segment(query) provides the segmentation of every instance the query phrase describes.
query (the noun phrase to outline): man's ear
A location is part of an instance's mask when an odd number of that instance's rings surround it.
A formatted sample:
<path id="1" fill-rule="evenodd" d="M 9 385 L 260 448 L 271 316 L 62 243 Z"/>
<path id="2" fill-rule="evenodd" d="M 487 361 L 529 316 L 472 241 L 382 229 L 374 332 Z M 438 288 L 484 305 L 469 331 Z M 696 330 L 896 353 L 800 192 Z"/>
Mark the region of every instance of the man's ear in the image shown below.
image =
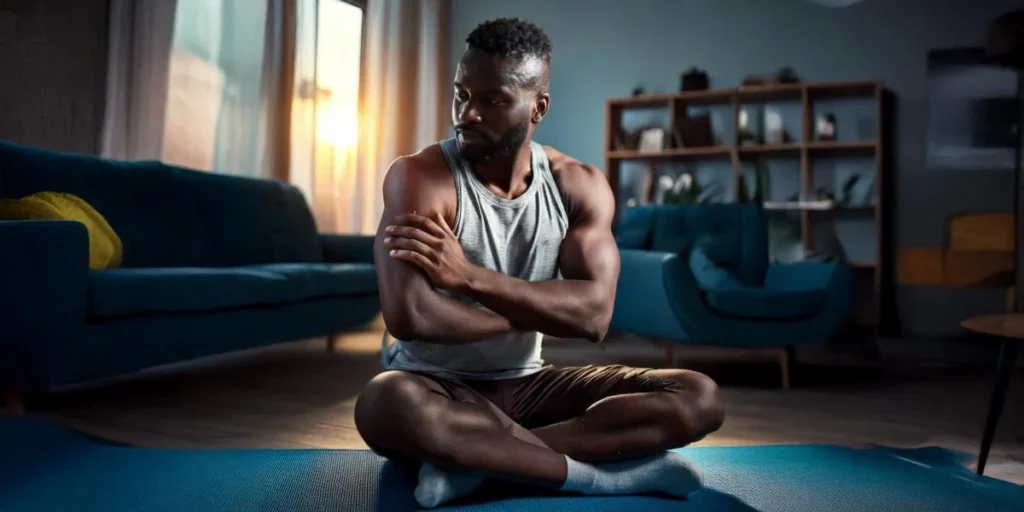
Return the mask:
<path id="1" fill-rule="evenodd" d="M 538 124 L 548 113 L 550 105 L 550 94 L 546 93 L 539 93 L 535 102 L 533 115 L 531 120 L 534 124 Z"/>

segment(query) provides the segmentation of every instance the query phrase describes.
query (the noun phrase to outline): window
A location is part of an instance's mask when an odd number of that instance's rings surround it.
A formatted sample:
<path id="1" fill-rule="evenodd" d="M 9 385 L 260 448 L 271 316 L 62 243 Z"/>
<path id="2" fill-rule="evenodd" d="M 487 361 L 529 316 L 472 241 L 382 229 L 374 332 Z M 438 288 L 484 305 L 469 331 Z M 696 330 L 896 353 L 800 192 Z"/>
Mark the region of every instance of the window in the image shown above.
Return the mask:
<path id="1" fill-rule="evenodd" d="M 336 197 L 339 187 L 354 187 L 359 118 L 360 80 L 364 10 L 360 3 L 337 0 L 304 0 L 299 3 L 296 67 L 296 93 L 292 108 L 291 163 L 290 181 L 302 190 L 313 206 L 315 215 L 322 225 L 331 225 L 327 219 L 334 217 L 340 201 Z"/>
<path id="2" fill-rule="evenodd" d="M 1020 113 L 1020 100 L 1017 96 L 1017 75 L 1015 70 L 997 66 L 987 61 L 983 50 L 978 47 L 929 51 L 927 64 L 928 80 L 928 118 L 927 163 L 929 168 L 937 170 L 1010 170 L 1014 168 L 1016 128 Z"/>
<path id="3" fill-rule="evenodd" d="M 270 178 L 287 177 L 315 204 L 315 197 L 329 194 L 354 164 L 357 136 L 363 17 L 363 3 L 334 0 L 177 0 L 164 127 L 162 160 L 176 165 L 225 173 Z M 291 142 L 285 160 L 290 170 L 275 170 L 268 153 L 282 137 Z M 274 87 L 289 84 L 283 77 L 286 70 L 295 70 L 290 102 L 285 95 L 273 93 Z M 283 113 L 290 117 L 290 133 L 278 133 L 275 121 Z M 294 44 L 283 40 L 287 20 L 295 20 Z M 294 49 L 289 55 L 279 51 L 281 47 Z"/>
<path id="4" fill-rule="evenodd" d="M 265 2 L 249 0 L 178 0 L 175 19 L 169 74 L 162 159 L 166 162 L 193 168 L 237 174 L 257 175 L 261 168 L 261 154 L 253 150 L 262 144 L 260 121 L 262 115 L 265 29 L 268 10 Z"/>

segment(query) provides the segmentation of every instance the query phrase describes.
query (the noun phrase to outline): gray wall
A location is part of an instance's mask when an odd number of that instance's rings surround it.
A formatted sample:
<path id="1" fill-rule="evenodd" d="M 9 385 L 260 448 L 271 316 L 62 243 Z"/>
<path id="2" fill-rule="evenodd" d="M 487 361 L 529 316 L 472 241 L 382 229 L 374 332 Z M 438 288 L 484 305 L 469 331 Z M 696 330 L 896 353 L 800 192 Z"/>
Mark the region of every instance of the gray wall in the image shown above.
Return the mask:
<path id="1" fill-rule="evenodd" d="M 107 55 L 108 0 L 15 0 L 0 2 L 0 108 L 0 139 L 57 150 L 93 154 L 98 152 L 103 117 Z"/>
<path id="2" fill-rule="evenodd" d="M 748 73 L 771 72 L 783 65 L 792 66 L 801 78 L 812 81 L 856 80 L 870 78 L 882 80 L 897 98 L 894 162 L 895 202 L 894 236 L 897 247 L 940 246 L 946 242 L 946 218 L 959 211 L 1011 209 L 1012 199 L 1008 189 L 1011 178 L 1007 173 L 932 171 L 925 168 L 926 86 L 926 54 L 930 49 L 980 45 L 988 22 L 1000 12 L 1024 6 L 1021 0 L 870 0 L 846 9 L 821 8 L 803 0 L 603 0 L 576 1 L 524 0 L 454 0 L 452 10 L 451 63 L 453 72 L 464 45 L 464 39 L 477 23 L 493 17 L 516 16 L 530 19 L 546 29 L 554 42 L 552 112 L 537 130 L 537 139 L 590 163 L 603 165 L 604 102 L 607 97 L 628 96 L 635 85 L 643 84 L 651 91 L 675 91 L 682 71 L 695 65 L 710 73 L 713 87 L 733 87 Z M 966 316 L 1003 309 L 1005 293 L 997 291 L 901 287 L 896 298 L 904 334 L 927 336 L 960 334 L 959 321 Z M 860 241 L 843 242 L 854 247 Z"/>

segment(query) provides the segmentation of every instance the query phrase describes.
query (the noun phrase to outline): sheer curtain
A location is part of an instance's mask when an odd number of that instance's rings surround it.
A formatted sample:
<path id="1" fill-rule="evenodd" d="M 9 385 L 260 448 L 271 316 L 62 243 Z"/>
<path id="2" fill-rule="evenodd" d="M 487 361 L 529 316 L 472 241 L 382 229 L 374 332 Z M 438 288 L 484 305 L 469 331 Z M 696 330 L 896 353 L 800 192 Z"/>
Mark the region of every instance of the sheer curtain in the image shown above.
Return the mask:
<path id="1" fill-rule="evenodd" d="M 167 163 L 214 172 L 286 180 L 303 190 L 322 232 L 370 234 L 375 231 L 383 209 L 381 188 L 384 174 L 392 160 L 439 140 L 447 134 L 447 92 L 451 74 L 447 61 L 448 0 L 180 0 L 153 2 L 112 0 L 111 73 L 103 152 L 108 156 L 130 159 L 158 158 Z"/>
<path id="2" fill-rule="evenodd" d="M 111 0 L 109 13 L 108 64 L 104 127 L 100 144 L 102 156 L 122 160 L 159 159 L 163 151 L 165 115 L 168 92 L 168 63 L 170 57 L 177 0 L 154 2 L 137 2 L 133 0 Z"/>
<path id="3" fill-rule="evenodd" d="M 169 87 L 162 158 L 165 162 L 223 173 L 265 178 L 286 178 L 286 169 L 280 169 L 276 152 L 283 150 L 278 140 L 283 137 L 280 105 L 290 45 L 289 39 L 295 30 L 287 25 L 295 19 L 286 10 L 294 3 L 287 0 L 177 0 L 173 38 L 169 62 Z"/>
<path id="4" fill-rule="evenodd" d="M 290 0 L 163 0 L 156 2 L 137 2 L 133 0 L 111 0 L 110 51 L 106 116 L 102 144 L 103 156 L 127 160 L 156 159 L 172 164 L 208 171 L 267 178 L 287 178 L 287 161 L 282 165 L 280 152 L 286 152 L 287 106 L 291 83 L 290 52 L 294 52 L 294 2 Z"/>
<path id="5" fill-rule="evenodd" d="M 300 4 L 296 67 L 297 98 L 292 111 L 292 181 L 304 191 L 311 202 L 320 230 L 325 232 L 371 234 L 376 230 L 382 211 L 382 181 L 389 164 L 397 157 L 415 152 L 447 134 L 447 85 L 451 79 L 447 64 L 447 0 L 369 0 L 365 4 L 335 0 L 306 0 Z"/>

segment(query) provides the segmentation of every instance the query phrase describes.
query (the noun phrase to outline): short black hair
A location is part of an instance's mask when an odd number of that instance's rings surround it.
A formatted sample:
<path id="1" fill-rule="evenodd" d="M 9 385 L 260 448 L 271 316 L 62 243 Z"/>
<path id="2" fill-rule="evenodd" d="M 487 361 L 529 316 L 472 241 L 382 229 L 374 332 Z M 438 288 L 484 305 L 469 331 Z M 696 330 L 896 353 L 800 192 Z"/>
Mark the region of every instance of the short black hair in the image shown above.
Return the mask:
<path id="1" fill-rule="evenodd" d="M 536 57 L 542 59 L 546 64 L 550 64 L 552 45 L 550 39 L 543 29 L 528 21 L 517 18 L 500 18 L 482 22 L 467 37 L 466 42 L 470 47 L 500 57 L 511 57 L 515 58 Z"/>

